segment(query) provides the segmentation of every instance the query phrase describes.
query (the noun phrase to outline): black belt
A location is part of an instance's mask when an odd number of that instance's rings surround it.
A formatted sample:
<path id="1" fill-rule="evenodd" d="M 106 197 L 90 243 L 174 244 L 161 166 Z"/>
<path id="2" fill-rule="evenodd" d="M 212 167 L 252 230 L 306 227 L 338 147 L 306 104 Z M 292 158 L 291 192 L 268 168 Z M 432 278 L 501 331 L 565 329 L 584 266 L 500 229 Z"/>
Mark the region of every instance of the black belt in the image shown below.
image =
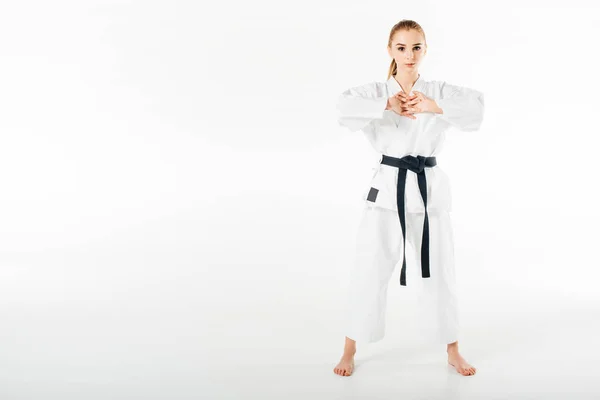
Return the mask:
<path id="1" fill-rule="evenodd" d="M 400 278 L 400 284 L 406 287 L 406 270 L 405 247 L 406 243 L 405 210 L 405 190 L 407 169 L 417 173 L 418 184 L 423 201 L 425 213 L 421 252 L 421 263 L 422 277 L 426 278 L 430 277 L 429 261 L 429 223 L 427 211 L 427 189 L 425 167 L 432 167 L 436 165 L 436 157 L 413 156 L 409 155 L 399 158 L 383 155 L 382 156 L 381 164 L 393 166 L 398 168 L 397 193 L 397 204 L 399 217 L 403 235 L 403 261 Z"/>

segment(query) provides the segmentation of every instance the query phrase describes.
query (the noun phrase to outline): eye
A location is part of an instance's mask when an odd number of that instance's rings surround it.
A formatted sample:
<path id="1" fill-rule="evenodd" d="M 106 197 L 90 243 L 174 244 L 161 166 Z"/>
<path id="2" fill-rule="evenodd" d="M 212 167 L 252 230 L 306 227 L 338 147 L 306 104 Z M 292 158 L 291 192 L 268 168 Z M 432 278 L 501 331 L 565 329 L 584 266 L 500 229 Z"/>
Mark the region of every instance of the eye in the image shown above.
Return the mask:
<path id="1" fill-rule="evenodd" d="M 401 47 L 396 48 L 401 51 L 404 51 L 405 48 L 401 46 Z M 414 49 L 420 50 L 421 48 L 421 46 L 415 46 Z"/>

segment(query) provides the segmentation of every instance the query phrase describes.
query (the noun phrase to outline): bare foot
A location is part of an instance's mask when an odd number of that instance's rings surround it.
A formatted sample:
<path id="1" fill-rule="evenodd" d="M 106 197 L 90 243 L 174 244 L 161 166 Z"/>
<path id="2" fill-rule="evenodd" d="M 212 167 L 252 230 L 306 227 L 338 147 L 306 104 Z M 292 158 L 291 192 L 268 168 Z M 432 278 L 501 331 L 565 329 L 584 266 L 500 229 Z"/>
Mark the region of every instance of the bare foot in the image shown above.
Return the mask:
<path id="1" fill-rule="evenodd" d="M 460 354 L 457 349 L 453 350 L 448 350 L 448 363 L 454 367 L 458 373 L 467 376 L 476 374 L 476 369 L 467 362 Z"/>
<path id="2" fill-rule="evenodd" d="M 344 353 L 340 361 L 336 366 L 333 371 L 337 374 L 343 376 L 349 376 L 352 374 L 354 367 L 354 353 Z"/>

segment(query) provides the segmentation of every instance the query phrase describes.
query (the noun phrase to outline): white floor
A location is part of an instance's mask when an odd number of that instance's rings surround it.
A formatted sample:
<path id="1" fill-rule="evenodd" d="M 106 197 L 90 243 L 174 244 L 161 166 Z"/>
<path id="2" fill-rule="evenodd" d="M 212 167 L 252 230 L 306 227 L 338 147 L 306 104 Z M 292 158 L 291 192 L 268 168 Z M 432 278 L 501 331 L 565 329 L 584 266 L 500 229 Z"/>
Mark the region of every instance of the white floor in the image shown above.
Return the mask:
<path id="1" fill-rule="evenodd" d="M 467 377 L 460 375 L 446 363 L 445 346 L 422 341 L 409 329 L 403 328 L 400 319 L 388 312 L 388 334 L 384 341 L 358 348 L 355 373 L 350 377 L 341 377 L 333 374 L 332 369 L 341 354 L 342 339 L 326 332 L 320 336 L 313 324 L 318 317 L 299 314 L 308 325 L 289 332 L 290 343 L 286 345 L 275 335 L 276 345 L 265 340 L 255 343 L 255 352 L 241 353 L 248 363 L 242 366 L 234 359 L 217 361 L 221 355 L 215 351 L 213 359 L 215 363 L 207 373 L 212 398 L 373 399 L 407 398 L 414 399 L 600 399 L 600 389 L 596 382 L 600 376 L 598 340 L 597 336 L 600 313 L 598 309 L 560 297 L 533 300 L 518 293 L 512 293 L 513 300 L 504 304 L 504 309 L 494 309 L 489 313 L 475 312 L 476 306 L 472 306 L 463 314 L 464 328 L 460 346 L 462 353 L 478 370 L 476 375 Z M 391 305 L 399 313 L 400 305 Z M 323 317 L 322 324 L 332 323 Z"/>
<path id="2" fill-rule="evenodd" d="M 0 400 L 240 399 L 593 399 L 600 398 L 599 336 L 600 306 L 590 290 L 569 295 L 573 282 L 581 282 L 583 289 L 595 286 L 582 271 L 591 271 L 590 265 L 579 262 L 541 265 L 549 271 L 565 271 L 565 277 L 557 280 L 534 273 L 539 267 L 506 261 L 512 258 L 534 262 L 528 249 L 543 257 L 537 240 L 519 246 L 518 235 L 510 250 L 487 258 L 489 248 L 508 245 L 500 236 L 491 242 L 487 232 L 471 233 L 465 224 L 456 224 L 462 329 L 460 343 L 462 354 L 479 370 L 475 376 L 461 376 L 446 364 L 445 346 L 427 341 L 412 328 L 409 291 L 398 284 L 398 267 L 390 282 L 387 335 L 381 342 L 358 346 L 354 376 L 338 377 L 332 370 L 341 355 L 343 340 L 340 317 L 342 309 L 340 274 L 352 257 L 350 247 L 355 219 L 323 221 L 317 228 L 310 217 L 298 215 L 262 228 L 251 235 L 252 225 L 245 219 L 234 229 L 216 227 L 222 216 L 217 209 L 213 221 L 200 221 L 188 215 L 132 227 L 93 244 L 51 251 L 3 253 L 0 284 Z M 299 240 L 287 240 L 278 223 L 297 233 Z M 568 257 L 562 251 L 558 250 L 553 256 L 558 262 Z M 337 236 L 328 236 L 331 227 L 344 230 Z M 478 237 L 479 242 L 467 245 L 466 238 Z M 206 241 L 207 229 L 213 237 Z"/>

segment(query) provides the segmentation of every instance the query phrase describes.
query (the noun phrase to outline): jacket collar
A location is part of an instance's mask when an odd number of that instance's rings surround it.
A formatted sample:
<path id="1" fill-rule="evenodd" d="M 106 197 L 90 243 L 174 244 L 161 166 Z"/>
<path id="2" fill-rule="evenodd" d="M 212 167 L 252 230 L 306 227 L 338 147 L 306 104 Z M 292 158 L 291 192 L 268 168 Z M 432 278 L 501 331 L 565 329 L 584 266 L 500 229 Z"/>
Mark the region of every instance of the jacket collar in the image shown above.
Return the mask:
<path id="1" fill-rule="evenodd" d="M 396 80 L 394 76 L 393 75 L 387 80 L 387 85 L 389 93 L 393 95 L 394 94 L 400 92 L 398 91 L 403 91 L 402 87 L 400 85 Z M 423 91 L 424 83 L 423 78 L 421 73 L 419 73 L 419 75 L 416 81 L 413 86 L 412 91 Z"/>

